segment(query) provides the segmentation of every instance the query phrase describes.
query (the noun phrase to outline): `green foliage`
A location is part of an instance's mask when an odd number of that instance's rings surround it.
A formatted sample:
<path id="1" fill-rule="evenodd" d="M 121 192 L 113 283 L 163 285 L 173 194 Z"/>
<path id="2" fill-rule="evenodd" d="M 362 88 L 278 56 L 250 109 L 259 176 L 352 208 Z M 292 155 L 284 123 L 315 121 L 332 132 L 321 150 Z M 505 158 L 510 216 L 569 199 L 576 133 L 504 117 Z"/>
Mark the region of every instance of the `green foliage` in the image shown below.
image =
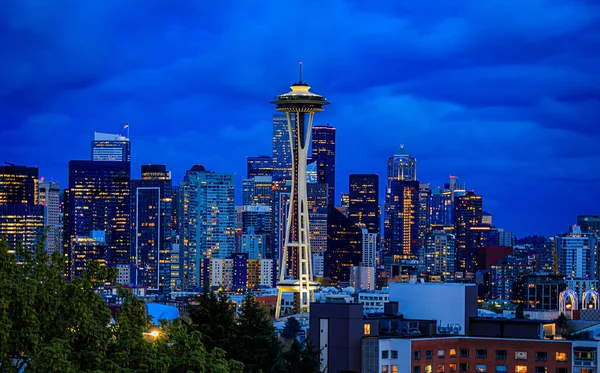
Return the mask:
<path id="1" fill-rule="evenodd" d="M 8 242 L 0 239 L 0 372 L 167 372 L 243 372 L 242 363 L 226 359 L 223 349 L 214 348 L 209 354 L 203 346 L 200 333 L 189 329 L 180 319 L 162 325 L 162 332 L 158 338 L 150 340 L 145 339 L 144 332 L 150 325 L 143 302 L 136 298 L 129 292 L 119 290 L 119 295 L 123 300 L 118 316 L 111 324 L 111 313 L 97 291 L 103 284 L 115 282 L 116 270 L 92 263 L 82 276 L 70 282 L 64 278 L 64 259 L 57 252 L 50 259 L 43 249 L 43 240 L 36 249 L 36 256 L 19 246 L 14 253 L 9 251 Z"/>
<path id="2" fill-rule="evenodd" d="M 282 331 L 281 336 L 286 339 L 295 339 L 300 331 L 301 331 L 301 326 L 298 320 L 294 317 L 289 317 L 286 321 L 284 328 Z"/>
<path id="3" fill-rule="evenodd" d="M 309 339 L 308 339 L 301 343 L 294 339 L 288 351 L 284 352 L 284 358 L 286 369 L 288 373 L 318 373 L 320 368 L 320 355 L 318 350 L 314 348 Z"/>
<path id="4" fill-rule="evenodd" d="M 234 325 L 235 313 L 226 294 L 211 291 L 205 286 L 202 293 L 195 298 L 194 304 L 188 306 L 188 311 L 191 322 L 192 329 L 201 333 L 202 337 L 202 341 L 207 350 L 211 351 L 215 348 L 219 348 L 225 351 L 231 351 L 232 334 Z"/>

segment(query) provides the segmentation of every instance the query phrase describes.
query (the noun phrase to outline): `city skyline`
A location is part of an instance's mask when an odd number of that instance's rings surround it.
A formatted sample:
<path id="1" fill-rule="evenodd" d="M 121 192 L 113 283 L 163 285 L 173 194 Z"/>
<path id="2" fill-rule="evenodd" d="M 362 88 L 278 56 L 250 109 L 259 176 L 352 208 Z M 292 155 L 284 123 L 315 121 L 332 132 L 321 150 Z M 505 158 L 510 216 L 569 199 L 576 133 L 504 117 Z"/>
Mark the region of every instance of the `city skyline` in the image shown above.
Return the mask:
<path id="1" fill-rule="evenodd" d="M 306 35 L 297 35 L 274 15 L 299 4 L 271 4 L 252 18 L 242 3 L 231 14 L 220 7 L 183 3 L 177 8 L 152 4 L 73 4 L 68 13 L 56 8 L 35 9 L 35 4 L 14 4 L 0 24 L 5 27 L 9 58 L 3 62 L 0 77 L 7 84 L 0 90 L 0 109 L 5 113 L 0 130 L 0 160 L 27 166 L 38 166 L 40 176 L 59 181 L 63 189 L 67 186 L 68 160 L 87 160 L 93 131 L 127 134 L 122 125 L 130 122 L 133 179 L 139 177 L 140 164 L 166 164 L 177 183 L 195 162 L 219 173 L 236 173 L 238 204 L 248 156 L 271 154 L 272 109 L 266 102 L 296 78 L 296 62 L 304 60 L 305 80 L 337 104 L 314 123 L 336 127 L 336 203 L 341 192 L 348 192 L 348 174 L 375 173 L 384 178 L 387 160 L 402 142 L 417 161 L 417 180 L 439 187 L 453 174 L 483 198 L 483 209 L 493 214 L 495 224 L 521 237 L 530 234 L 555 235 L 575 223 L 578 215 L 597 215 L 600 159 L 598 120 L 600 111 L 598 92 L 600 51 L 593 47 L 599 32 L 598 5 L 580 2 L 565 3 L 542 1 L 516 6 L 499 2 L 486 5 L 471 2 L 441 6 L 434 10 L 421 4 L 398 6 L 377 4 L 375 8 L 349 3 L 318 4 L 320 12 L 313 12 L 316 3 L 301 3 L 316 18 Z M 290 36 L 316 43 L 299 54 L 289 50 L 273 58 L 274 47 Z M 254 26 L 263 23 L 279 32 L 275 36 Z M 314 37 L 324 33 L 331 36 L 325 40 Z M 363 27 L 348 32 L 356 22 Z M 526 14 L 537 14 L 535 22 Z M 227 109 L 233 102 L 237 110 Z M 327 17 L 334 13 L 347 16 Z"/>

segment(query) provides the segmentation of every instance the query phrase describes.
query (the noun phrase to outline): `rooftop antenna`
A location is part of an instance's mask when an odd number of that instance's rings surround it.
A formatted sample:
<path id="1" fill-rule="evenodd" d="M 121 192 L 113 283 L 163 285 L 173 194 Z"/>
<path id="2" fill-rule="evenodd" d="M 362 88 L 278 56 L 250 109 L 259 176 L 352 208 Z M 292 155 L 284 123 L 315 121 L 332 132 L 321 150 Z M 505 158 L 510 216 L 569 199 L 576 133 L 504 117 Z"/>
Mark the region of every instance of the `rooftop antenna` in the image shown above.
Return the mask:
<path id="1" fill-rule="evenodd" d="M 302 61 L 300 61 L 299 64 L 299 83 L 302 83 Z"/>

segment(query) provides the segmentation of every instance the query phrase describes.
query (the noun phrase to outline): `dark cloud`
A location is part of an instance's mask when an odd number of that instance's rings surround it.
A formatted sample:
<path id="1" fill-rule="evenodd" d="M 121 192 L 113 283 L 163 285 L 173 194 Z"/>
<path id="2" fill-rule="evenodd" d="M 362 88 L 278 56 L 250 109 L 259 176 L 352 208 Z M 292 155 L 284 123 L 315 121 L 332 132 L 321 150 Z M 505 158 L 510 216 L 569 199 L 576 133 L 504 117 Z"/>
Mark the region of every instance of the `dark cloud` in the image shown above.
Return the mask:
<path id="1" fill-rule="evenodd" d="M 424 2 L 404 0 L 369 3 L 361 1 L 214 2 L 145 0 L 84 2 L 73 0 L 46 2 L 27 0 L 6 3 L 0 16 L 0 160 L 39 166 L 42 174 L 66 183 L 68 159 L 87 159 L 93 131 L 124 132 L 123 123 L 130 122 L 135 173 L 141 163 L 166 163 L 177 181 L 192 163 L 203 163 L 211 170 L 237 173 L 239 180 L 245 175 L 245 156 L 270 153 L 272 107 L 267 103 L 297 78 L 297 61 L 304 61 L 305 79 L 334 103 L 316 121 L 338 127 L 338 191 L 347 190 L 348 172 L 375 172 L 385 177 L 385 161 L 402 142 L 419 160 L 418 178 L 437 187 L 452 173 L 485 197 L 485 208 L 494 214 L 496 223 L 521 235 L 529 233 L 551 234 L 566 230 L 578 213 L 600 213 L 599 186 L 600 150 L 600 7 L 596 2 L 559 0 Z"/>

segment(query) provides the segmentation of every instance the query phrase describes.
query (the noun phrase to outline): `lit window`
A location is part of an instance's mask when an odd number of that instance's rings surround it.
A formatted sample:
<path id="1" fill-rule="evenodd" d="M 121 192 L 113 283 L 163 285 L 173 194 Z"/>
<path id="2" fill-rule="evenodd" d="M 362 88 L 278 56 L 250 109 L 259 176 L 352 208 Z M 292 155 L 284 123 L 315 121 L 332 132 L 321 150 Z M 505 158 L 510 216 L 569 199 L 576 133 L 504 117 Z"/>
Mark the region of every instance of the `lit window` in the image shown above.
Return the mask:
<path id="1" fill-rule="evenodd" d="M 444 358 L 445 356 L 445 350 L 438 350 L 438 358 Z"/>
<path id="2" fill-rule="evenodd" d="M 515 366 L 515 373 L 527 373 L 527 366 L 522 365 L 519 365 Z"/>
<path id="3" fill-rule="evenodd" d="M 526 360 L 527 358 L 527 352 L 523 351 L 516 351 L 515 354 L 515 359 L 518 360 Z"/>
<path id="4" fill-rule="evenodd" d="M 388 365 L 382 365 L 381 369 L 381 373 L 389 373 L 389 370 Z"/>
<path id="5" fill-rule="evenodd" d="M 370 328 L 370 324 L 364 324 L 363 329 L 364 336 L 365 335 L 370 335 L 371 331 Z"/>
<path id="6" fill-rule="evenodd" d="M 390 368 L 391 368 L 391 372 L 389 373 L 398 373 L 398 366 L 396 365 L 391 365 Z"/>
<path id="7" fill-rule="evenodd" d="M 476 364 L 476 368 L 475 369 L 476 373 L 486 373 L 487 371 L 487 365 L 485 364 Z"/>
<path id="8" fill-rule="evenodd" d="M 426 365 L 425 368 L 425 373 L 432 373 L 432 365 Z"/>
<path id="9" fill-rule="evenodd" d="M 456 372 L 457 370 L 457 364 L 455 363 L 450 363 L 449 366 L 449 372 Z"/>
<path id="10" fill-rule="evenodd" d="M 567 353 L 565 352 L 556 352 L 556 356 L 555 354 L 556 360 L 558 362 L 563 362 L 567 361 Z"/>
<path id="11" fill-rule="evenodd" d="M 453 348 L 449 350 L 449 357 L 452 358 L 456 357 L 456 349 Z"/>
<path id="12" fill-rule="evenodd" d="M 496 365 L 495 372 L 498 373 L 503 373 L 507 372 L 507 368 L 506 365 Z"/>
<path id="13" fill-rule="evenodd" d="M 445 366 L 443 365 L 437 365 L 437 373 L 444 373 L 445 371 Z"/>

